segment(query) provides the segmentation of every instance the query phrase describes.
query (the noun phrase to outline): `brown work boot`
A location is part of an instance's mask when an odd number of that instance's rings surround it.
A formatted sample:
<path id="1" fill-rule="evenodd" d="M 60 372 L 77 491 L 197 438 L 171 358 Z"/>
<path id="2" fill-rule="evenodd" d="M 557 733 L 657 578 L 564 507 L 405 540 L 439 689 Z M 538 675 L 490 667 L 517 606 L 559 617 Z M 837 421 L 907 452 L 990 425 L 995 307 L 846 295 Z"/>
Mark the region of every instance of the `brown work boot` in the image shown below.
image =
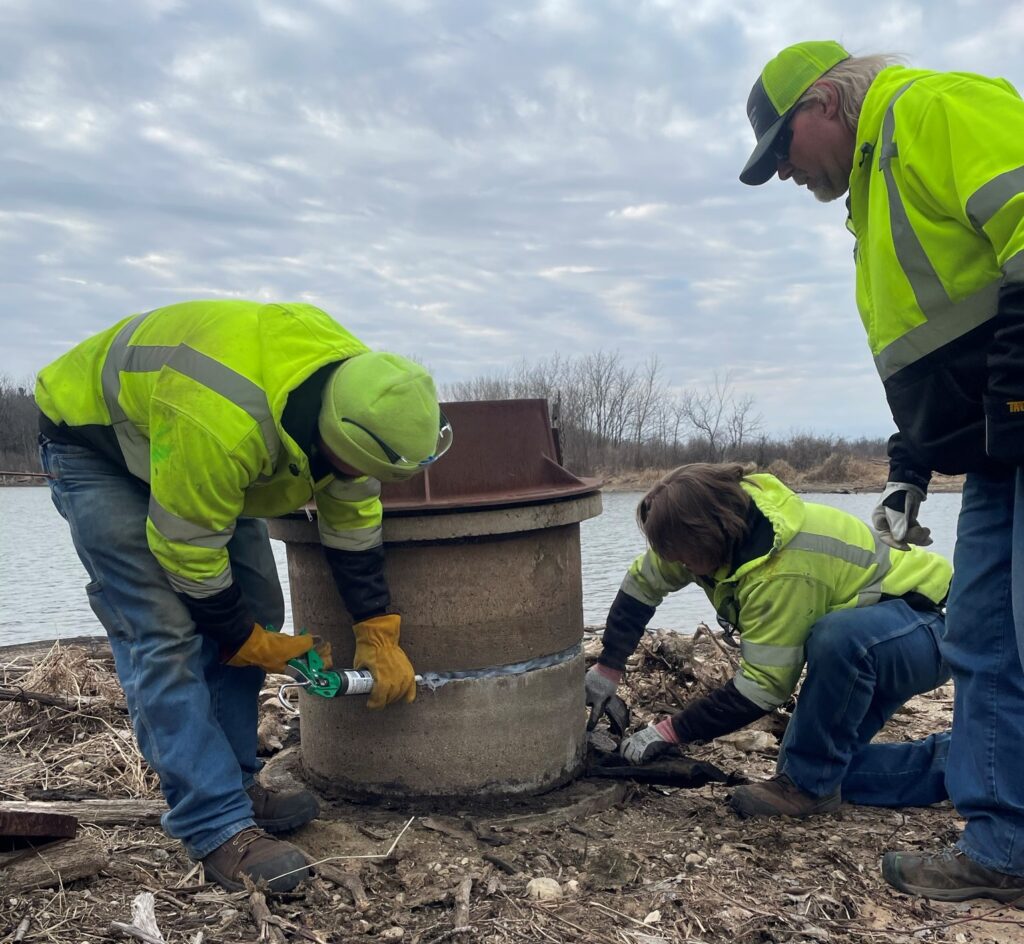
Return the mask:
<path id="1" fill-rule="evenodd" d="M 826 796 L 816 797 L 803 791 L 785 774 L 779 774 L 764 782 L 735 787 L 728 805 L 743 818 L 778 816 L 787 816 L 800 819 L 837 810 L 841 803 L 839 788 Z"/>
<path id="2" fill-rule="evenodd" d="M 246 790 L 253 804 L 253 819 L 259 828 L 274 834 L 295 830 L 317 817 L 319 813 L 319 805 L 314 796 L 307 790 L 284 792 L 269 791 L 255 780 Z"/>
<path id="3" fill-rule="evenodd" d="M 282 840 L 275 839 L 256 827 L 247 827 L 216 848 L 202 860 L 206 874 L 228 891 L 240 891 L 245 887 L 241 876 L 248 876 L 254 881 L 265 880 L 272 892 L 291 891 L 310 874 L 306 858 L 298 848 Z"/>
<path id="4" fill-rule="evenodd" d="M 959 902 L 976 898 L 989 898 L 1006 903 L 1020 900 L 1024 906 L 1024 875 L 1007 874 L 985 866 L 970 858 L 958 848 L 953 847 L 940 853 L 929 855 L 887 851 L 882 858 L 882 873 L 885 881 L 902 892 L 940 901 Z"/>

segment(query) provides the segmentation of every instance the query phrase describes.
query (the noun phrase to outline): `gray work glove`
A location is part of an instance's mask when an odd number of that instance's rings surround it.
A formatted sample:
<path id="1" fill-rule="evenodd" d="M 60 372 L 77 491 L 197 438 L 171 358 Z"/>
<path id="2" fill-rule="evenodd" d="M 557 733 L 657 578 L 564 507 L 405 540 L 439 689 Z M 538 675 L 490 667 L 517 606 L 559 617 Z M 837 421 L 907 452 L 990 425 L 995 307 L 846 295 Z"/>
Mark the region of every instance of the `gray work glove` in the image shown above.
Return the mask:
<path id="1" fill-rule="evenodd" d="M 930 530 L 920 525 L 917 517 L 921 502 L 926 501 L 926 492 L 913 484 L 898 482 L 888 482 L 879 502 L 873 510 L 871 518 L 874 527 L 883 542 L 894 548 L 905 551 L 910 549 L 910 545 L 927 546 L 933 544 L 930 534 Z"/>
<path id="2" fill-rule="evenodd" d="M 623 675 L 622 671 L 613 669 L 596 662 L 587 672 L 585 676 L 585 697 L 586 703 L 591 709 L 587 729 L 592 731 L 606 710 L 609 699 L 615 695 L 619 683 Z"/>
<path id="3" fill-rule="evenodd" d="M 650 724 L 622 741 L 620 745 L 620 753 L 634 765 L 641 765 L 652 762 L 670 751 L 674 745 L 666 739 L 654 724 Z"/>

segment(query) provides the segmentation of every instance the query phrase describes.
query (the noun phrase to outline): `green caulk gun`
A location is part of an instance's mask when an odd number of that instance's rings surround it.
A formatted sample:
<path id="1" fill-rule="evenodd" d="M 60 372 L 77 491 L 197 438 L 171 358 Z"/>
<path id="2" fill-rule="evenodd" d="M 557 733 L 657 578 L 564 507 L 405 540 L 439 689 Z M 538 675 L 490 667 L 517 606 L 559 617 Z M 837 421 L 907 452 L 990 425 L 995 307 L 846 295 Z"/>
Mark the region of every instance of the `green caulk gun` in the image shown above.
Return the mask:
<path id="1" fill-rule="evenodd" d="M 285 693 L 288 689 L 297 688 L 305 689 L 308 693 L 324 698 L 331 698 L 341 695 L 357 695 L 368 694 L 372 691 L 374 683 L 372 675 L 368 670 L 347 669 L 338 671 L 325 668 L 322 657 L 315 649 L 311 649 L 305 655 L 289 660 L 287 664 L 292 671 L 288 672 L 296 681 L 281 685 L 278 691 L 278 700 L 285 709 L 293 713 L 299 713 L 287 699 Z M 415 675 L 417 683 L 422 682 L 422 676 Z"/>

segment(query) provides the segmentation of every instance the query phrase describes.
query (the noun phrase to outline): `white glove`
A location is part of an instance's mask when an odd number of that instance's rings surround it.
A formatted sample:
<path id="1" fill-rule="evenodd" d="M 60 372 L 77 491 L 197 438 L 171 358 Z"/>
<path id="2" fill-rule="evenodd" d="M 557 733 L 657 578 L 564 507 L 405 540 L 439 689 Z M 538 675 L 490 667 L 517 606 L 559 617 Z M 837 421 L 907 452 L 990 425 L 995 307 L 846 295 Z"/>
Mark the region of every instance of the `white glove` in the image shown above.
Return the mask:
<path id="1" fill-rule="evenodd" d="M 592 731 L 600 719 L 610 698 L 615 695 L 623 674 L 621 671 L 609 668 L 596 663 L 587 672 L 585 676 L 585 702 L 591 709 L 587 729 Z"/>
<path id="2" fill-rule="evenodd" d="M 899 482 L 888 482 L 879 502 L 871 513 L 872 524 L 883 542 L 894 548 L 905 551 L 910 549 L 910 545 L 927 546 L 933 544 L 930 534 L 930 530 L 920 525 L 917 517 L 921 502 L 926 500 L 926 493 L 920 488 L 912 484 Z"/>
<path id="3" fill-rule="evenodd" d="M 672 743 L 666 740 L 654 724 L 651 724 L 622 741 L 620 745 L 620 753 L 633 764 L 640 765 L 652 762 L 666 753 L 673 747 Z"/>

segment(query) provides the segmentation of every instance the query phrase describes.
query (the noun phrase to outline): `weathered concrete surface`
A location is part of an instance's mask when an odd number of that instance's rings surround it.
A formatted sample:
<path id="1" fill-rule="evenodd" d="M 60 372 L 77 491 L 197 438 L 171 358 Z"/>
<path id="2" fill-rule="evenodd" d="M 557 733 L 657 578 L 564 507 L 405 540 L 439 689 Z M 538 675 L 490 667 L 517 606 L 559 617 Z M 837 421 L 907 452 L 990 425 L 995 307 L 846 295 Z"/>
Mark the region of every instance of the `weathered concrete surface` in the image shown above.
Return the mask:
<path id="1" fill-rule="evenodd" d="M 599 493 L 558 502 L 471 511 L 386 518 L 383 524 L 393 608 L 402 615 L 401 644 L 418 673 L 468 671 L 519 663 L 565 651 L 582 641 L 583 625 L 579 522 L 600 513 Z M 362 695 L 328 700 L 302 697 L 302 741 L 306 770 L 325 792 L 381 796 L 448 796 L 539 792 L 571 779 L 583 759 L 586 716 L 583 701 L 583 656 L 560 665 L 515 676 L 454 682 L 432 693 L 421 688 L 417 702 L 370 712 Z M 336 667 L 352 666 L 355 647 L 350 622 L 319 544 L 316 524 L 303 518 L 271 521 L 271 535 L 287 542 L 293 623 L 331 641 Z"/>
<path id="2" fill-rule="evenodd" d="M 515 663 L 564 650 L 582 639 L 582 590 L 578 525 L 504 536 L 497 540 L 474 539 L 455 542 L 387 546 L 387 570 L 394 610 L 402 615 L 401 644 L 418 672 L 447 672 Z M 336 666 L 351 667 L 355 648 L 350 621 L 319 545 L 288 544 L 288 563 L 294 624 L 331 641 Z"/>
<path id="3" fill-rule="evenodd" d="M 515 676 L 452 682 L 433 692 L 420 687 L 416 701 L 376 711 L 366 708 L 366 698 L 350 697 L 330 701 L 303 694 L 301 732 L 304 768 L 311 783 L 327 795 L 356 798 L 481 797 L 537 793 L 565 784 L 579 772 L 585 750 L 584 659 L 582 653 L 567 663 Z"/>
<path id="4" fill-rule="evenodd" d="M 467 513 L 384 518 L 384 538 L 387 549 L 387 572 L 394 610 L 402 614 L 402 646 L 418 672 L 452 672 L 525 661 L 565 650 L 581 640 L 583 628 L 579 521 L 601 513 L 600 494 L 555 503 Z M 318 538 L 317 526 L 304 517 L 269 521 L 272 536 L 287 541 L 293 624 L 330 640 L 337 666 L 351 667 L 354 650 L 351 621 L 334 584 Z"/>

